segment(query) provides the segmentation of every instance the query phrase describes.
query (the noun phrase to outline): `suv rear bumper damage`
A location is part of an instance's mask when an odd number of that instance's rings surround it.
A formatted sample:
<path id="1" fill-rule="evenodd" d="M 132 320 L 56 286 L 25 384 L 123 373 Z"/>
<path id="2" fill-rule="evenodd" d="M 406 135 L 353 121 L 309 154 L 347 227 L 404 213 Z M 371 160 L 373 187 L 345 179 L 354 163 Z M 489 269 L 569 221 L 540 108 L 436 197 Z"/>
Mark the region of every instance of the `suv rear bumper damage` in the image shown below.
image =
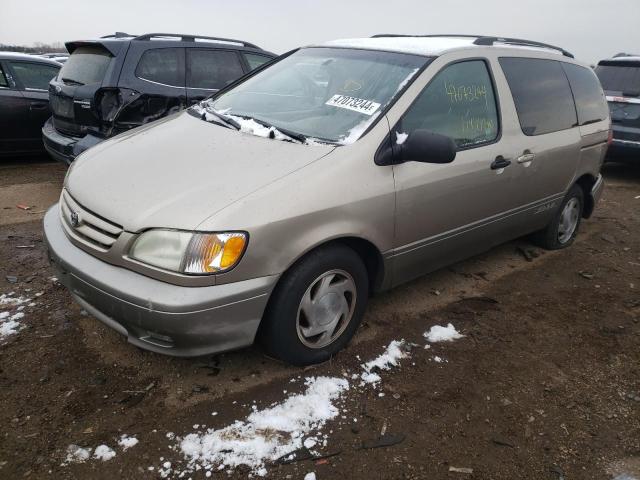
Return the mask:
<path id="1" fill-rule="evenodd" d="M 103 141 L 104 139 L 91 134 L 88 134 L 83 137 L 75 137 L 64 135 L 57 131 L 53 125 L 52 116 L 45 124 L 42 129 L 43 142 L 46 150 L 53 158 L 67 164 L 71 164 L 76 157 L 89 148 Z"/>
<path id="2" fill-rule="evenodd" d="M 49 209 L 44 219 L 44 235 L 50 259 L 58 274 L 59 281 L 69 289 L 74 298 L 82 307 L 99 320 L 127 337 L 129 342 L 143 349 L 175 356 L 196 356 L 217 353 L 250 345 L 254 339 L 270 294 L 278 279 L 277 275 L 252 279 L 228 284 L 204 287 L 182 287 L 171 285 L 101 261 L 72 244 L 64 232 L 59 215 L 59 208 L 57 204 Z"/>

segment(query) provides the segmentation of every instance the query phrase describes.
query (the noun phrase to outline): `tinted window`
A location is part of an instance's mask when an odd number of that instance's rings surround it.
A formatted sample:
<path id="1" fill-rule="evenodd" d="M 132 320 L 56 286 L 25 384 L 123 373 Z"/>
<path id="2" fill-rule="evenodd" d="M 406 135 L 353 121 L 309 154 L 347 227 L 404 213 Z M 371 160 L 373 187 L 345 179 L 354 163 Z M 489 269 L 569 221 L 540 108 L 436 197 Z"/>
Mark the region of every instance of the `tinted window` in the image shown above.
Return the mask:
<path id="1" fill-rule="evenodd" d="M 25 89 L 33 89 L 48 90 L 49 83 L 57 74 L 59 70 L 57 66 L 23 62 L 10 62 L 14 73 L 16 77 L 22 84 Z"/>
<path id="2" fill-rule="evenodd" d="M 606 119 L 608 114 L 608 107 L 599 81 L 595 74 L 591 69 L 567 63 L 561 63 L 568 78 L 575 100 L 579 123 L 582 125 Z"/>
<path id="3" fill-rule="evenodd" d="M 635 64 L 611 61 L 613 62 L 601 62 L 595 70 L 605 90 L 617 92 L 632 96 L 640 96 L 640 64 Z"/>
<path id="4" fill-rule="evenodd" d="M 3 87 L 8 88 L 8 82 L 4 73 L 2 66 L 0 64 L 0 87 Z"/>
<path id="5" fill-rule="evenodd" d="M 244 56 L 249 66 L 250 70 L 252 70 L 271 60 L 271 58 L 262 55 L 243 53 Z"/>
<path id="6" fill-rule="evenodd" d="M 522 130 L 527 135 L 539 135 L 571 128 L 577 124 L 576 110 L 572 95 L 567 78 L 560 62 L 549 60 L 525 58 L 500 58 L 500 63 L 503 69 L 513 96 Z"/>
<path id="7" fill-rule="evenodd" d="M 184 76 L 181 64 L 181 48 L 165 48 L 163 49 L 151 49 L 144 52 L 136 68 L 135 74 L 139 78 L 171 86 L 184 86 Z"/>
<path id="8" fill-rule="evenodd" d="M 451 137 L 459 148 L 463 148 L 490 142 L 497 138 L 499 123 L 493 84 L 484 61 L 467 61 L 449 66 L 436 75 L 421 93 L 416 101 L 409 109 L 401 121 L 398 132 L 407 134 L 419 128 Z"/>
<path id="9" fill-rule="evenodd" d="M 238 55 L 234 52 L 229 51 L 217 50 L 189 49 L 187 52 L 188 77 L 187 86 L 193 88 L 216 89 L 221 89 L 235 80 L 244 74 Z"/>
<path id="10" fill-rule="evenodd" d="M 68 81 L 83 84 L 90 84 L 101 83 L 103 79 L 112 57 L 107 50 L 100 46 L 82 46 L 75 49 L 62 68 L 60 78 L 64 81 Z"/>

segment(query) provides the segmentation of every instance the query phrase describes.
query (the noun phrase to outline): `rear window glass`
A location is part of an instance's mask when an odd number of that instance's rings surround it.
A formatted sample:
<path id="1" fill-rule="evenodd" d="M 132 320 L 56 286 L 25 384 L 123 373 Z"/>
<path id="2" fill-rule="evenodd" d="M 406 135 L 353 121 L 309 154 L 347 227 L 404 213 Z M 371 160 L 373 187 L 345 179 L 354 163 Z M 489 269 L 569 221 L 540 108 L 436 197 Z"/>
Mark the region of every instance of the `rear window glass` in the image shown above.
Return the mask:
<path id="1" fill-rule="evenodd" d="M 248 64 L 250 70 L 253 70 L 258 67 L 271 60 L 271 58 L 263 55 L 251 54 L 247 53 L 243 53 L 244 56 Z"/>
<path id="2" fill-rule="evenodd" d="M 187 86 L 192 88 L 215 89 L 221 89 L 243 75 L 244 73 L 238 55 L 234 52 L 222 50 L 187 49 L 187 63 L 188 73 Z"/>
<path id="3" fill-rule="evenodd" d="M 181 63 L 181 48 L 165 48 L 163 49 L 151 49 L 146 51 L 142 56 L 136 68 L 135 74 L 139 78 L 167 85 L 184 87 L 184 75 Z"/>
<path id="4" fill-rule="evenodd" d="M 601 87 L 597 77 L 591 69 L 568 63 L 561 63 L 567 75 L 575 100 L 579 123 L 582 125 L 604 120 L 608 117 L 608 107 Z"/>
<path id="5" fill-rule="evenodd" d="M 504 57 L 499 60 L 507 79 L 515 104 L 522 130 L 525 135 L 534 136 L 568 129 L 577 125 L 576 109 L 569 83 L 560 62 L 552 60 Z"/>
<path id="6" fill-rule="evenodd" d="M 635 64 L 631 65 L 620 62 L 618 63 L 605 64 L 601 63 L 596 69 L 596 72 L 604 89 L 608 91 L 617 92 L 629 96 L 640 96 L 640 64 Z"/>
<path id="7" fill-rule="evenodd" d="M 48 90 L 49 82 L 57 75 L 59 68 L 55 66 L 42 64 L 23 62 L 11 62 L 11 67 L 16 77 L 25 89 Z"/>
<path id="8" fill-rule="evenodd" d="M 106 71 L 112 58 L 111 54 L 107 50 L 100 46 L 81 46 L 76 48 L 62 67 L 60 78 L 64 81 L 82 84 L 93 84 L 102 82 Z"/>

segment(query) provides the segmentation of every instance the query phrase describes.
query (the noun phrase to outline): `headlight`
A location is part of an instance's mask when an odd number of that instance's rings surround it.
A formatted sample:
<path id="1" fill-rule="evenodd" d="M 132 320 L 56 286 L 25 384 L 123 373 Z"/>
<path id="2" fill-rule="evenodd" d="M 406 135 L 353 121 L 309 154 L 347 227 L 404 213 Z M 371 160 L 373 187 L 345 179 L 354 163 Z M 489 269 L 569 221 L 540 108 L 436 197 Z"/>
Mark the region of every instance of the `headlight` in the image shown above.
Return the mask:
<path id="1" fill-rule="evenodd" d="M 134 243 L 129 252 L 130 257 L 147 264 L 176 272 L 190 274 L 212 274 L 229 270 L 237 264 L 245 250 L 247 242 L 247 234 L 240 232 L 214 233 L 203 233 L 155 229 L 142 233 Z"/>

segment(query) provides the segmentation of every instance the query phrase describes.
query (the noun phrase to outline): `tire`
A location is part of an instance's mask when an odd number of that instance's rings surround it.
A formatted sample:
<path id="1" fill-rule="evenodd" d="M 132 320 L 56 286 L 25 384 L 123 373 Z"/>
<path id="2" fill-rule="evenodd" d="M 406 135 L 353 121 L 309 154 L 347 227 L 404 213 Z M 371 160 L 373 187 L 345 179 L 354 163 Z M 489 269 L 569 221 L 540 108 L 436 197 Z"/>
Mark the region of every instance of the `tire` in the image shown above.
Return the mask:
<path id="1" fill-rule="evenodd" d="M 553 219 L 545 229 L 534 234 L 533 239 L 535 243 L 544 248 L 550 250 L 556 250 L 569 247 L 574 241 L 579 229 L 584 209 L 584 192 L 578 185 L 574 185 L 569 191 L 563 200 Z M 571 217 L 570 222 L 567 215 Z M 567 212 L 568 208 L 572 212 Z"/>
<path id="2" fill-rule="evenodd" d="M 324 362 L 329 359 L 348 344 L 360 324 L 368 300 L 369 284 L 367 269 L 358 254 L 346 245 L 334 244 L 311 252 L 296 263 L 284 274 L 272 294 L 258 333 L 258 340 L 269 355 L 297 366 L 302 366 Z"/>

